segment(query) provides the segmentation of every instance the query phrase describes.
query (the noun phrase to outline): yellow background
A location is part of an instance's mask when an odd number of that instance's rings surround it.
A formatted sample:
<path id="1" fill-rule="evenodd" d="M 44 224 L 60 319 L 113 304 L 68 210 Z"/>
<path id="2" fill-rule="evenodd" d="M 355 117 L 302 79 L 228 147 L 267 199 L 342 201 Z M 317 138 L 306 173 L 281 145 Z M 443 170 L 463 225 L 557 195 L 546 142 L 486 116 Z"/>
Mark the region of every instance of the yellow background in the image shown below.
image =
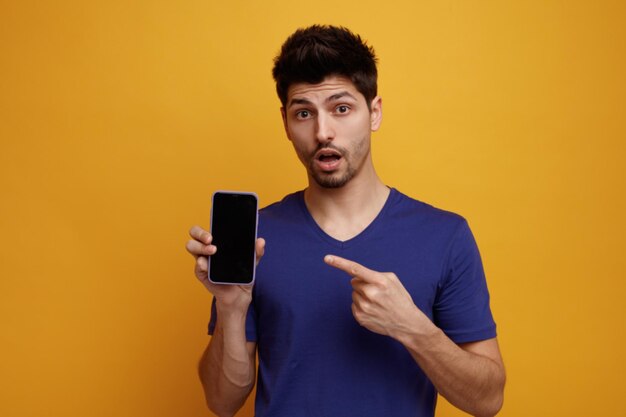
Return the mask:
<path id="1" fill-rule="evenodd" d="M 626 10 L 622 1 L 248 1 L 0 1 L 0 416 L 207 416 L 194 366 L 206 343 L 210 296 L 192 275 L 192 259 L 183 249 L 191 224 L 209 225 L 210 193 L 219 188 L 257 191 L 264 206 L 305 185 L 305 176 L 283 132 L 270 71 L 273 57 L 284 39 L 298 27 L 314 23 L 344 24 L 371 41 L 380 56 L 380 92 L 384 101 L 384 126 L 374 137 L 374 160 L 384 181 L 410 195 L 468 217 L 479 244 L 487 272 L 508 378 L 503 416 L 626 416 L 624 375 L 626 238 L 625 107 Z M 441 401 L 437 416 L 462 415 Z M 252 416 L 250 400 L 241 415 Z"/>

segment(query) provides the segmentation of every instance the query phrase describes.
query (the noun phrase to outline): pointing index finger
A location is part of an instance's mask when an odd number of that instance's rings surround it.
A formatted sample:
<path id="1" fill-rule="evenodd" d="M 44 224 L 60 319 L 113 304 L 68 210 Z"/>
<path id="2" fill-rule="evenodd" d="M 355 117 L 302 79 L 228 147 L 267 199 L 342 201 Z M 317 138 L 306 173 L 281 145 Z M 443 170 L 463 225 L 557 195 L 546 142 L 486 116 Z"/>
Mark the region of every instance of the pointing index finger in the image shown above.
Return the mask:
<path id="1" fill-rule="evenodd" d="M 343 258 L 333 255 L 325 255 L 324 260 L 327 264 L 343 271 L 353 277 L 357 277 L 367 281 L 371 281 L 375 277 L 376 272 L 371 270 L 356 262 Z"/>

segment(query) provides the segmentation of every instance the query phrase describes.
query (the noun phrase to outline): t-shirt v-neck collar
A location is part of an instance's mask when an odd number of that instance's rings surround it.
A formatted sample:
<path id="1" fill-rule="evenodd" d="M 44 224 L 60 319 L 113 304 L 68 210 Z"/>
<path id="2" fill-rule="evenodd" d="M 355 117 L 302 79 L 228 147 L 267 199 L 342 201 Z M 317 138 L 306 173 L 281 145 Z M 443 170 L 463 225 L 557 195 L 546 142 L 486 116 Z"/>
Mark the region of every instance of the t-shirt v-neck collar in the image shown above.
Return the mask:
<path id="1" fill-rule="evenodd" d="M 304 191 L 300 191 L 298 194 L 298 202 L 304 214 L 305 220 L 311 229 L 324 241 L 333 246 L 340 248 L 347 248 L 366 238 L 372 231 L 376 229 L 377 225 L 381 223 L 389 208 L 395 200 L 397 198 L 398 192 L 395 188 L 390 187 L 390 192 L 383 206 L 379 212 L 369 225 L 368 225 L 357 235 L 347 240 L 343 241 L 334 238 L 326 233 L 317 223 L 307 208 L 304 198 Z"/>

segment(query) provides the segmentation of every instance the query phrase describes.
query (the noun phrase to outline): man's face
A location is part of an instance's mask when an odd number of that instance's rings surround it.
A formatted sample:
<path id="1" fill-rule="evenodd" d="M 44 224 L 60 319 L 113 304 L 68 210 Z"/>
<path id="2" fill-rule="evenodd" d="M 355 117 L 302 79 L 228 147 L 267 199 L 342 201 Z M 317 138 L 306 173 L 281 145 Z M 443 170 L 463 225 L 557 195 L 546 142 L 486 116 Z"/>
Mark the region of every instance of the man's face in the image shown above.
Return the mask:
<path id="1" fill-rule="evenodd" d="M 320 186 L 326 188 L 338 188 L 343 186 L 360 173 L 365 164 L 371 164 L 370 151 L 371 132 L 378 129 L 382 116 L 381 98 L 377 97 L 371 102 L 371 112 L 364 97 L 346 77 L 331 76 L 318 84 L 298 83 L 289 87 L 286 106 L 281 109 L 286 132 L 294 147 L 299 158 L 306 168 L 309 176 Z"/>

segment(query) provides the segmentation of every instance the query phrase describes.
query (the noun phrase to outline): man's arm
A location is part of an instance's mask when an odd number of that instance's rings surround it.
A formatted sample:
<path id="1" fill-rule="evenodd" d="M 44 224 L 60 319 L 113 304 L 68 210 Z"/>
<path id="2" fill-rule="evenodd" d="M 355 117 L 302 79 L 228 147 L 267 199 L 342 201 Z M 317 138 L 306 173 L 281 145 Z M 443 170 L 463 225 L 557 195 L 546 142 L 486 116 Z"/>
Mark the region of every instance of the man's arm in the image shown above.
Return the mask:
<path id="1" fill-rule="evenodd" d="M 199 363 L 198 371 L 204 390 L 207 405 L 211 411 L 221 417 L 232 416 L 241 408 L 252 390 L 255 382 L 256 360 L 256 343 L 246 341 L 245 332 L 245 313 L 227 313 L 218 303 L 218 318 L 213 336 Z"/>
<path id="2" fill-rule="evenodd" d="M 411 297 L 395 274 L 372 271 L 357 263 L 335 256 L 328 256 L 324 259 L 328 264 L 342 270 L 352 276 L 353 298 L 352 311 L 357 322 L 371 331 L 392 337 L 403 344 L 440 393 L 450 402 L 464 411 L 477 416 L 495 416 L 502 406 L 505 372 L 496 339 L 457 345 L 432 323 L 428 317 L 413 303 Z"/>
<path id="3" fill-rule="evenodd" d="M 505 372 L 496 338 L 458 345 L 451 340 L 438 328 L 431 323 L 433 329 L 424 333 L 418 329 L 415 333 L 398 336 L 398 340 L 407 348 L 420 367 L 434 384 L 439 393 L 445 397 L 449 402 L 462 410 L 475 416 L 486 417 L 496 416 L 503 404 L 503 392 L 505 381 Z"/>
<path id="4" fill-rule="evenodd" d="M 217 249 L 212 243 L 212 237 L 210 233 L 198 226 L 194 226 L 190 231 L 191 240 L 187 241 L 186 250 L 196 258 L 195 274 L 198 279 L 215 297 L 217 317 L 216 326 L 211 340 L 200 361 L 198 369 L 208 407 L 220 417 L 233 416 L 245 402 L 255 384 L 256 362 L 256 343 L 246 341 L 246 317 L 252 298 L 252 286 L 242 285 L 215 285 L 208 280 L 208 257 L 216 253 Z M 260 237 L 256 243 L 257 263 L 264 255 L 265 241 Z"/>

